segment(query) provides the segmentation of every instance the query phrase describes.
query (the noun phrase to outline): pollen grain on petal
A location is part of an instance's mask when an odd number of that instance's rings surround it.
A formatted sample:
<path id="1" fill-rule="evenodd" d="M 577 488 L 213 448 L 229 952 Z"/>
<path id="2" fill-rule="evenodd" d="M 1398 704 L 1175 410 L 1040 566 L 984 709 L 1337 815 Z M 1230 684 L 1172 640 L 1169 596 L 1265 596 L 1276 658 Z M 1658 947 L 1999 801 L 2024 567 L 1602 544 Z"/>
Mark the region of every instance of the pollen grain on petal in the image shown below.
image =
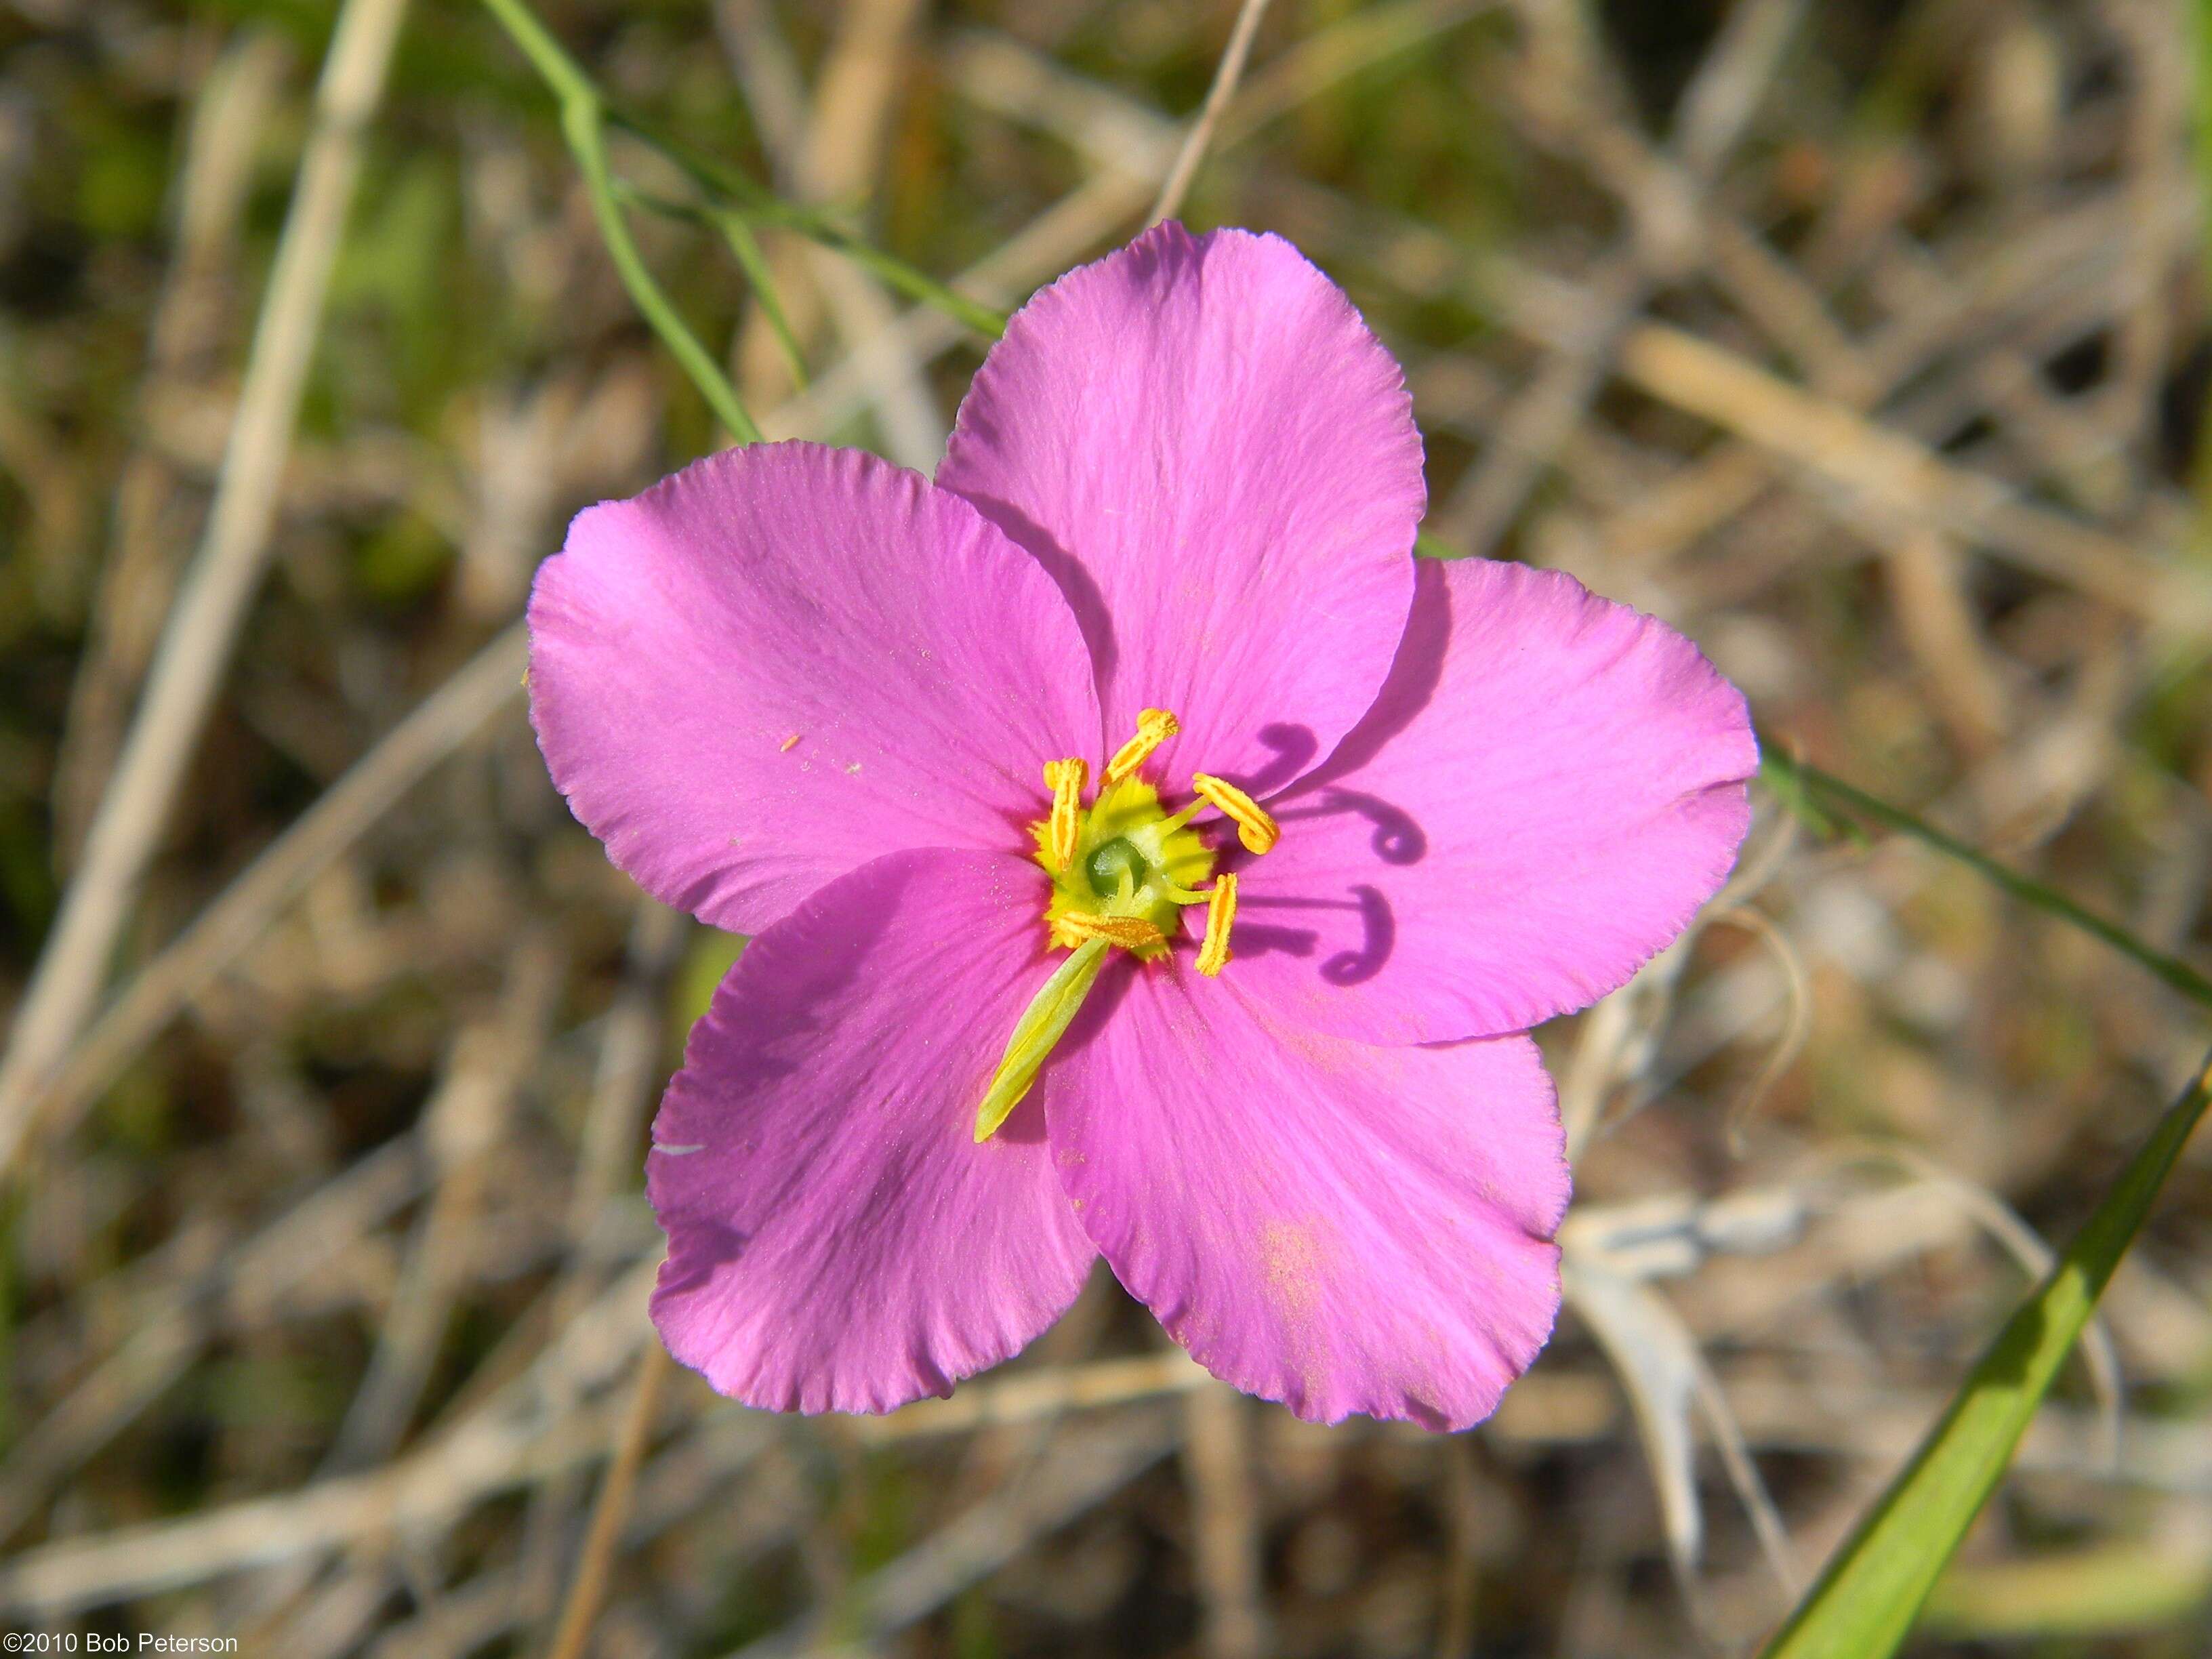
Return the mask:
<path id="1" fill-rule="evenodd" d="M 1140 916 L 1101 915 L 1084 912 L 1070 912 L 1057 918 L 1055 927 L 1079 939 L 1100 939 L 1133 951 L 1156 949 L 1164 944 L 1166 938 L 1158 925 Z"/>
<path id="2" fill-rule="evenodd" d="M 1196 963 L 1198 973 L 1209 977 L 1218 976 L 1230 959 L 1229 939 L 1237 903 L 1237 876 L 1226 872 L 1218 877 L 1208 895 L 1205 930 Z"/>
<path id="3" fill-rule="evenodd" d="M 1104 774 L 1107 783 L 1116 783 L 1134 773 L 1158 747 L 1180 731 L 1179 720 L 1170 710 L 1150 707 L 1139 712 L 1137 733 L 1123 744 L 1109 762 Z"/>
<path id="4" fill-rule="evenodd" d="M 1054 795 L 1048 825 L 1048 854 L 1054 870 L 1066 871 L 1073 858 L 1078 846 L 1081 824 L 1081 795 L 1088 780 L 1088 763 L 1079 757 L 1045 763 L 1044 779 Z"/>
<path id="5" fill-rule="evenodd" d="M 1268 853 L 1279 841 L 1280 832 L 1277 821 L 1244 791 L 1218 776 L 1200 773 L 1193 775 L 1192 790 L 1236 824 L 1239 841 L 1248 851 L 1256 855 Z"/>

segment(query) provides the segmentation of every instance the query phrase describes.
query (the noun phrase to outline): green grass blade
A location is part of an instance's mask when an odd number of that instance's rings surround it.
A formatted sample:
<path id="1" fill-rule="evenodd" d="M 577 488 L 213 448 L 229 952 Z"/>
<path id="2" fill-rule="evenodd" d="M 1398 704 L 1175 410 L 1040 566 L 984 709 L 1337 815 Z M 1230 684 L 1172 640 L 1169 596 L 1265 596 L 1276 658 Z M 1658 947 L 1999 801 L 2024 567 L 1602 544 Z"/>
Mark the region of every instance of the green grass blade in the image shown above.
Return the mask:
<path id="1" fill-rule="evenodd" d="M 608 110 L 595 85 L 553 38 L 523 0 L 483 0 L 545 81 L 559 103 L 562 130 L 583 178 L 598 227 L 618 275 L 632 301 L 731 434 L 741 444 L 759 442 L 761 434 L 717 362 L 678 313 L 647 266 L 629 231 L 605 149 Z"/>
<path id="2" fill-rule="evenodd" d="M 562 103 L 582 100 L 601 102 L 597 89 L 585 71 L 566 52 L 523 0 L 483 0 L 487 7 Z"/>
<path id="3" fill-rule="evenodd" d="M 850 232 L 822 209 L 777 198 L 746 175 L 629 113 L 610 105 L 608 119 L 682 169 L 704 194 L 721 206 L 734 209 L 753 222 L 793 231 L 854 259 L 899 293 L 940 310 L 986 337 L 995 339 L 1005 331 L 1006 314 L 960 294 L 925 272 Z"/>
<path id="4" fill-rule="evenodd" d="M 739 210 L 718 203 L 707 205 L 674 201 L 618 179 L 614 185 L 617 197 L 623 204 L 720 234 L 738 264 L 763 309 L 796 385 L 803 390 L 809 381 L 801 347 L 790 324 L 767 259 L 755 234 Z"/>
<path id="5" fill-rule="evenodd" d="M 2201 1004 L 2212 1007 L 2212 980 L 2182 961 L 2155 949 L 2118 925 L 2081 907 L 2051 887 L 2006 866 L 1911 814 L 1791 756 L 1773 742 L 1762 742 L 1761 776 L 1783 802 L 1798 811 L 1808 806 L 1817 821 L 1831 812 L 1868 820 L 1910 836 L 1966 866 L 2014 897 L 2058 918 L 2132 959 L 2176 991 Z M 1814 827 L 1824 830 L 1832 826 L 1816 821 Z"/>
<path id="6" fill-rule="evenodd" d="M 814 216 L 806 216 L 806 222 L 792 222 L 792 228 L 846 255 L 908 298 L 939 309 L 975 332 L 993 341 L 1002 337 L 1008 319 L 1004 313 L 962 295 L 910 264 Z"/>
<path id="7" fill-rule="evenodd" d="M 714 211 L 713 217 L 732 255 L 744 274 L 770 329 L 779 344 L 795 386 L 804 391 L 809 380 L 804 354 L 778 292 L 769 264 L 753 231 L 741 213 L 728 207 Z"/>
<path id="8" fill-rule="evenodd" d="M 616 192 L 604 146 L 605 117 L 596 103 L 563 102 L 561 122 L 583 177 L 598 226 L 621 280 L 636 307 L 730 434 L 740 444 L 758 443 L 763 437 L 718 362 L 677 312 L 648 268 L 630 233 Z"/>
<path id="9" fill-rule="evenodd" d="M 614 179 L 606 155 L 605 131 L 617 126 L 659 151 L 684 171 L 714 204 L 706 217 L 720 226 L 804 383 L 797 345 L 769 284 L 752 234 L 755 222 L 789 229 L 847 256 L 912 300 L 936 307 L 988 339 L 1002 335 L 1007 318 L 852 234 L 815 209 L 783 201 L 744 175 L 645 124 L 610 102 L 585 70 L 570 57 L 524 0 L 483 0 L 554 93 L 561 106 L 562 129 L 582 174 L 602 237 L 631 299 L 732 436 L 740 443 L 758 442 L 762 437 L 714 356 L 700 343 L 652 276 L 622 214 L 625 196 L 664 212 L 667 204 L 645 201 Z"/>
<path id="10" fill-rule="evenodd" d="M 613 104 L 531 9 L 526 0 L 483 0 L 545 81 L 562 106 L 564 129 L 588 130 L 589 156 L 569 137 L 592 194 L 594 210 L 633 296 L 726 424 L 737 398 L 709 355 L 675 343 L 693 338 L 647 275 L 642 289 L 632 278 L 645 270 L 620 222 L 617 185 L 608 174 L 604 143 L 605 129 L 616 126 L 656 150 L 682 170 L 720 210 L 734 210 L 750 222 L 792 230 L 853 259 L 907 297 L 937 308 L 988 338 L 997 339 L 1006 328 L 1006 314 L 965 295 L 848 231 L 820 210 L 781 199 L 738 170 L 703 154 Z M 757 441 L 747 421 L 730 428 L 743 441 Z M 732 252 L 744 264 L 747 253 L 732 237 Z M 750 223 L 741 233 L 750 241 Z M 617 250 L 616 235 L 628 252 Z"/>
<path id="11" fill-rule="evenodd" d="M 2019 1441 L 2212 1097 L 2212 1060 L 2170 1109 L 2035 1294 L 2014 1314 L 1966 1380 L 1942 1419 L 1762 1655 L 1762 1659 L 1883 1659 L 1902 1643 L 1963 1534 L 2002 1475 Z"/>

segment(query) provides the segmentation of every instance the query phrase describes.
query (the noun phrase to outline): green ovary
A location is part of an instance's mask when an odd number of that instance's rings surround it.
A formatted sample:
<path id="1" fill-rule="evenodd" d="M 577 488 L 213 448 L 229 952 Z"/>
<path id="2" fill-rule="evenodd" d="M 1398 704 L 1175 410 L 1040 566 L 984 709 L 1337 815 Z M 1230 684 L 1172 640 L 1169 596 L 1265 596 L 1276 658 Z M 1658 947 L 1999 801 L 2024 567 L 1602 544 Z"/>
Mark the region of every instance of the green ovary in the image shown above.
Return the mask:
<path id="1" fill-rule="evenodd" d="M 1158 959 L 1178 932 L 1182 908 L 1205 901 L 1194 889 L 1212 876 L 1216 854 L 1188 824 L 1203 802 L 1171 815 L 1163 809 L 1157 788 L 1133 776 L 1105 786 L 1080 823 L 1076 849 L 1065 871 L 1055 867 L 1049 855 L 1049 822 L 1032 825 L 1037 860 L 1052 877 L 1053 892 L 1045 917 L 1054 946 L 1072 948 L 1083 940 L 1063 927 L 1061 919 L 1073 914 L 1140 918 L 1158 927 L 1164 941 L 1133 951 L 1142 960 Z"/>

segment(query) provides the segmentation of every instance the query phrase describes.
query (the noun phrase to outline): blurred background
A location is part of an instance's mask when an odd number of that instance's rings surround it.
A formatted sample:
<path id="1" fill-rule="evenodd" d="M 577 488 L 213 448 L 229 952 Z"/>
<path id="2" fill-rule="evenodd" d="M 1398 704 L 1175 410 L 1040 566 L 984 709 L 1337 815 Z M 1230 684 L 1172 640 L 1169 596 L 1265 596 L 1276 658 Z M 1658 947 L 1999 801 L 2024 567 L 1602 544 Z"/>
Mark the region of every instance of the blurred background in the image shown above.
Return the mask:
<path id="1" fill-rule="evenodd" d="M 548 88 L 491 15 L 460 0 L 12 0 L 0 10 L 0 1006 L 15 1009 L 0 1097 L 0 1623 L 27 1632 L 235 1637 L 246 1655 L 958 1656 L 1653 1656 L 1747 1650 L 1894 1469 L 1990 1332 L 2093 1205 L 2196 1058 L 2203 1016 L 2146 973 L 1906 840 L 1807 829 L 1765 793 L 1741 871 L 1691 937 L 1594 1011 L 1543 1031 L 1578 1156 L 1566 1313 L 1552 1348 L 1479 1432 L 1308 1426 L 1196 1373 L 1103 1272 L 1060 1326 L 1001 1370 L 884 1419 L 778 1419 L 733 1408 L 684 1371 L 639 1386 L 658 1234 L 640 1190 L 644 1128 L 688 1025 L 738 945 L 640 900 L 551 792 L 522 716 L 514 617 L 568 516 L 721 442 L 712 412 L 624 294 Z M 2202 963 L 2212 860 L 2211 538 L 2192 493 L 2212 369 L 2187 9 L 2171 0 L 1275 0 L 1182 210 L 1189 222 L 1279 229 L 1342 283 L 1407 367 L 1428 447 L 1433 538 L 1455 551 L 1555 565 L 1688 631 L 1747 690 L 1767 734 Z M 543 20 L 611 100 L 996 307 L 1140 228 L 1216 73 L 1240 9 L 1221 1 L 556 0 Z M 2185 1163 L 1915 1638 L 1931 1654 L 2202 1656 L 2212 1638 L 2212 1164 Z M 768 226 L 701 219 L 679 171 L 619 133 L 609 140 L 641 260 L 770 433 L 861 444 L 928 470 L 984 340 L 859 263 Z"/>

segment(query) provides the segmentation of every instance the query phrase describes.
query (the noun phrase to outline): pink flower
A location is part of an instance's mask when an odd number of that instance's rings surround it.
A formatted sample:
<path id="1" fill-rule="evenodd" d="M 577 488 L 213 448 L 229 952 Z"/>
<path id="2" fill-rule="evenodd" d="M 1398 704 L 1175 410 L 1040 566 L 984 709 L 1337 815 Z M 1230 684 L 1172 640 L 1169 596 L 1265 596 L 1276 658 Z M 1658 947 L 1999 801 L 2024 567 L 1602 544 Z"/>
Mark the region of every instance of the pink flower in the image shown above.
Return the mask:
<path id="1" fill-rule="evenodd" d="M 1400 369 L 1338 289 L 1279 238 L 1167 226 L 1044 289 L 1018 313 L 975 379 L 935 484 L 866 453 L 793 443 L 729 451 L 578 519 L 531 598 L 532 718 L 555 781 L 615 861 L 657 897 L 753 938 L 696 1028 L 656 1121 L 648 1188 L 671 1246 L 652 1310 L 671 1351 L 723 1392 L 768 1409 L 886 1411 L 1015 1354 L 1071 1304 L 1097 1255 L 1218 1376 L 1323 1422 L 1358 1413 L 1457 1428 L 1483 1419 L 1549 1336 L 1559 1297 L 1554 1232 L 1570 1190 L 1554 1095 L 1527 1030 L 1606 994 L 1676 935 L 1725 878 L 1745 830 L 1755 748 L 1741 697 L 1682 636 L 1551 571 L 1412 556 L 1425 501 L 1421 448 Z"/>

